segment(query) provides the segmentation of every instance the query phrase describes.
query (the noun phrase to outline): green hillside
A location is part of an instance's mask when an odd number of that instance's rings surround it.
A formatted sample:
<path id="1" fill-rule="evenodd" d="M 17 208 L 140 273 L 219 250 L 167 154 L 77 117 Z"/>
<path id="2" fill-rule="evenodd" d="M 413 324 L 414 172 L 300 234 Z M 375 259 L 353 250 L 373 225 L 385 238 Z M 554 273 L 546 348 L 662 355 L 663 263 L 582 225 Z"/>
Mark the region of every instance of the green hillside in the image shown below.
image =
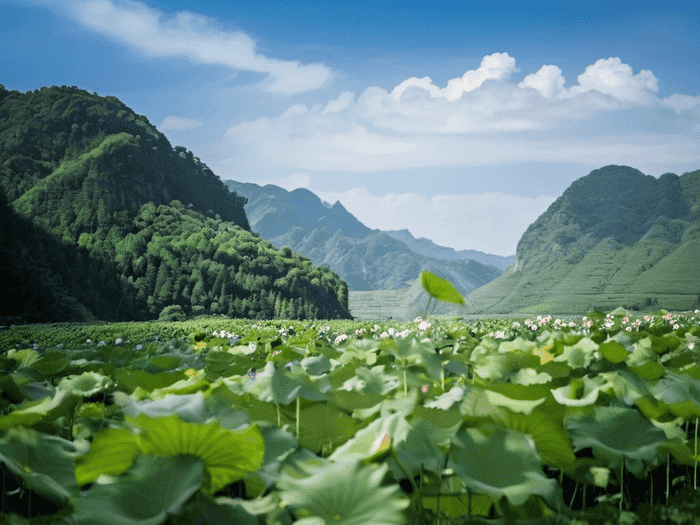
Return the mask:
<path id="1" fill-rule="evenodd" d="M 469 294 L 467 300 L 468 313 L 536 313 L 583 314 L 593 308 L 608 310 L 620 306 L 634 310 L 657 309 L 689 310 L 700 306 L 700 201 L 700 170 L 682 175 L 666 174 L 657 179 L 625 166 L 606 166 L 576 181 L 527 230 L 518 244 L 515 263 L 495 280 Z"/>
<path id="2" fill-rule="evenodd" d="M 309 259 L 288 249 L 278 250 L 251 231 L 244 209 L 245 197 L 230 191 L 208 167 L 184 148 L 174 147 L 144 116 L 138 115 L 114 97 L 101 97 L 73 87 L 51 87 L 24 93 L 0 89 L 0 280 L 11 283 L 0 291 L 0 321 L 27 322 L 102 320 L 148 320 L 162 316 L 176 320 L 201 314 L 221 314 L 233 317 L 268 318 L 349 318 L 347 284 L 327 267 L 315 267 Z"/>

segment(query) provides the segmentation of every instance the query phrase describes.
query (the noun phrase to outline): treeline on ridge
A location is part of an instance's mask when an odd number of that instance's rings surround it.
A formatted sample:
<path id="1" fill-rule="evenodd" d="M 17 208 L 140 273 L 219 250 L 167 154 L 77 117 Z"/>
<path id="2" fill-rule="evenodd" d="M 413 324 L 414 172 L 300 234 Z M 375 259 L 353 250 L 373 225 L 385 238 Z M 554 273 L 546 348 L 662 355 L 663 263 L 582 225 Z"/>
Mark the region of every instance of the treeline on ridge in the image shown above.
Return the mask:
<path id="1" fill-rule="evenodd" d="M 0 316 L 18 322 L 103 320 L 116 321 L 155 319 L 167 308 L 179 307 L 184 315 L 223 314 L 232 317 L 265 318 L 349 318 L 347 284 L 327 267 L 314 267 L 310 260 L 285 248 L 278 250 L 251 231 L 243 207 L 247 199 L 229 190 L 211 170 L 184 148 L 175 148 L 142 116 L 136 114 L 114 97 L 101 97 L 73 87 L 51 87 L 23 94 L 0 87 L 0 234 L 0 278 L 11 285 L 2 288 Z"/>

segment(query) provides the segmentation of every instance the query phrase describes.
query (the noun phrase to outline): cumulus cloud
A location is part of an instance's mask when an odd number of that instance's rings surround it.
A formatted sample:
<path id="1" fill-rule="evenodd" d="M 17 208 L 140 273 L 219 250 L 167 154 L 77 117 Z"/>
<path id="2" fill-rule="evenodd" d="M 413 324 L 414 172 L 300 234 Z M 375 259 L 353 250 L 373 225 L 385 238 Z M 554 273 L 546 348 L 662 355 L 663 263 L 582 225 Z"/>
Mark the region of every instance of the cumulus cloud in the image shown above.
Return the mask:
<path id="1" fill-rule="evenodd" d="M 274 180 L 268 183 L 276 185 L 285 189 L 289 191 L 299 188 L 308 188 L 311 180 L 310 176 L 306 173 L 294 173 L 294 174 Z"/>
<path id="2" fill-rule="evenodd" d="M 159 127 L 158 127 L 160 131 L 177 130 L 182 130 L 194 128 L 202 126 L 202 122 L 195 119 L 191 119 L 174 116 L 167 116 L 163 121 Z"/>
<path id="3" fill-rule="evenodd" d="M 209 17 L 188 11 L 183 11 L 171 16 L 137 1 L 129 0 L 60 0 L 38 0 L 38 3 L 60 7 L 86 28 L 120 42 L 150 57 L 181 57 L 198 64 L 223 65 L 234 69 L 268 74 L 268 79 L 264 84 L 264 91 L 289 95 L 317 89 L 327 84 L 332 74 L 330 69 L 321 64 L 309 64 L 303 65 L 296 61 L 288 61 L 269 58 L 257 52 L 255 41 L 243 32 L 226 30 Z"/>
<path id="4" fill-rule="evenodd" d="M 416 193 L 392 194 L 381 196 L 372 195 L 365 187 L 343 192 L 316 192 L 324 201 L 333 202 L 339 199 L 345 208 L 368 227 L 386 230 L 407 228 L 416 238 L 425 237 L 440 245 L 463 249 L 475 249 L 488 253 L 506 256 L 514 254 L 517 243 L 529 225 L 556 200 L 556 196 L 541 196 L 533 198 L 493 192 L 480 194 L 446 195 L 437 195 L 431 198 Z"/>
<path id="5" fill-rule="evenodd" d="M 300 170 L 372 172 L 377 170 L 461 165 L 468 166 L 509 162 L 580 162 L 591 165 L 622 164 L 645 166 L 700 160 L 700 147 L 692 134 L 665 134 L 657 125 L 661 121 L 672 123 L 679 113 L 695 106 L 700 98 L 676 94 L 661 100 L 657 95 L 659 82 L 650 70 L 636 72 L 617 57 L 598 60 L 577 77 L 579 83 L 568 87 L 559 67 L 547 64 L 518 82 L 509 81 L 516 70 L 515 60 L 506 53 L 495 53 L 484 57 L 479 66 L 448 82 L 445 87 L 436 86 L 429 77 L 406 79 L 390 91 L 377 87 L 369 87 L 356 98 L 352 92 L 342 93 L 337 99 L 308 106 L 296 104 L 277 117 L 239 123 L 226 131 L 224 147 L 236 152 L 240 169 L 250 170 L 258 166 L 278 166 Z M 656 122 L 656 129 L 624 124 L 637 115 L 637 122 Z M 655 111 L 659 119 L 643 118 L 644 112 Z M 595 119 L 587 132 L 582 129 Z"/>
<path id="6" fill-rule="evenodd" d="M 691 96 L 679 94 L 674 94 L 661 100 L 661 104 L 662 104 L 671 108 L 678 114 L 685 112 L 694 108 L 700 104 L 700 96 Z"/>

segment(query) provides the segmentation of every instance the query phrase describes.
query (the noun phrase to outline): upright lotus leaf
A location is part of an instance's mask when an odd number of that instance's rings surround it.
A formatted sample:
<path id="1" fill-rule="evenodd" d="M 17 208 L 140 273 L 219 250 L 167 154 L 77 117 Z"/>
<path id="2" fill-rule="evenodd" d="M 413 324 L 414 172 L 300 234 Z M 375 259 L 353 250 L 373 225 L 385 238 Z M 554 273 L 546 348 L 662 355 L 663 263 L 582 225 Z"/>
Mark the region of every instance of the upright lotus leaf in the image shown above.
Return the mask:
<path id="1" fill-rule="evenodd" d="M 23 487 L 60 506 L 66 504 L 71 497 L 77 496 L 78 490 L 74 475 L 74 459 L 84 451 L 81 444 L 65 440 L 61 438 L 40 433 L 33 430 L 20 428 L 10 428 L 0 440 L 0 460 L 9 471 L 22 480 Z"/>
<path id="2" fill-rule="evenodd" d="M 314 469 L 307 467 L 306 477 L 300 477 L 284 468 L 277 484 L 281 499 L 293 507 L 298 518 L 319 517 L 326 523 L 345 525 L 371 524 L 376 525 L 398 525 L 406 523 L 406 519 L 402 512 L 409 504 L 409 500 L 401 497 L 397 486 L 382 487 L 381 485 L 388 468 L 386 464 L 379 466 L 372 465 L 362 466 L 357 462 L 343 462 L 331 463 L 323 468 Z"/>
<path id="3" fill-rule="evenodd" d="M 565 424 L 569 429 L 575 451 L 591 447 L 595 456 L 603 461 L 607 467 L 614 469 L 620 465 L 621 459 L 625 457 L 625 467 L 638 477 L 642 477 L 643 461 L 650 462 L 659 454 L 658 448 L 667 442 L 667 437 L 663 430 L 657 428 L 648 420 L 639 414 L 636 410 L 627 408 L 594 406 L 595 415 L 576 419 L 568 419 Z"/>
<path id="4" fill-rule="evenodd" d="M 307 357 L 301 360 L 301 365 L 304 369 L 308 375 L 314 376 L 321 375 L 330 371 L 331 369 L 331 361 L 327 357 L 323 356 L 317 356 Z"/>
<path id="5" fill-rule="evenodd" d="M 57 418 L 69 415 L 73 410 L 77 402 L 76 397 L 72 395 L 70 391 L 64 390 L 56 390 L 55 396 L 36 401 L 27 401 L 19 405 L 19 407 L 5 416 L 0 416 L 0 430 L 4 430 L 18 426 L 30 427 L 41 421 L 55 421 Z"/>
<path id="6" fill-rule="evenodd" d="M 236 431 L 223 429 L 215 422 L 201 425 L 183 422 L 177 415 L 154 419 L 141 414 L 136 418 L 126 418 L 127 421 L 140 427 L 146 432 L 137 436 L 142 453 L 166 457 L 181 454 L 192 455 L 202 460 L 209 475 L 204 480 L 204 491 L 212 494 L 229 484 L 260 468 L 264 454 L 264 443 L 261 433 L 255 425 Z"/>
<path id="7" fill-rule="evenodd" d="M 286 429 L 282 429 L 267 422 L 259 422 L 258 427 L 264 439 L 265 454 L 262 467 L 250 475 L 254 477 L 262 482 L 263 491 L 275 484 L 279 476 L 279 472 L 282 464 L 297 450 L 304 450 L 298 448 L 298 443 L 297 438 Z"/>
<path id="8" fill-rule="evenodd" d="M 171 371 L 154 374 L 139 370 L 116 369 L 113 375 L 118 389 L 130 394 L 139 387 L 148 392 L 171 385 L 177 381 L 188 378 L 183 371 Z"/>
<path id="9" fill-rule="evenodd" d="M 355 390 L 359 392 L 371 394 L 379 394 L 383 395 L 397 388 L 399 383 L 395 375 L 388 375 L 384 374 L 384 365 L 372 367 L 371 370 L 365 367 L 357 367 L 355 377 L 349 379 L 344 383 L 342 388 L 346 390 Z"/>
<path id="10" fill-rule="evenodd" d="M 464 304 L 464 298 L 449 281 L 438 276 L 428 271 L 423 271 L 421 274 L 421 284 L 423 288 L 431 297 L 444 302 L 448 302 L 458 304 Z"/>
<path id="11" fill-rule="evenodd" d="M 191 423 L 204 423 L 207 419 L 209 412 L 205 403 L 203 394 L 200 392 L 188 395 L 177 395 L 169 394 L 160 399 L 143 401 L 137 403 L 132 401 L 126 406 L 121 409 L 124 414 L 133 418 L 142 413 L 153 418 L 168 416 L 172 414 L 177 414 L 183 421 Z"/>
<path id="12" fill-rule="evenodd" d="M 45 376 L 54 376 L 60 374 L 71 362 L 71 358 L 67 356 L 61 351 L 53 350 L 49 350 L 44 353 L 39 360 L 35 361 L 32 365 L 33 368 L 41 373 Z"/>
<path id="13" fill-rule="evenodd" d="M 505 496 L 510 504 L 517 507 L 524 504 L 531 495 L 540 495 L 552 509 L 561 512 L 565 507 L 560 488 L 556 480 L 550 479 L 542 472 L 539 457 L 522 434 L 501 428 L 497 428 L 489 435 L 485 435 L 475 429 L 469 428 L 456 436 L 453 442 L 456 446 L 451 449 L 448 465 L 462 480 L 470 491 L 481 494 L 487 494 L 495 503 Z"/>
<path id="14" fill-rule="evenodd" d="M 551 392 L 555 400 L 562 405 L 573 407 L 580 407 L 591 406 L 595 404 L 601 391 L 608 391 L 613 389 L 613 386 L 600 376 L 597 376 L 591 379 L 587 375 L 580 378 L 572 378 L 569 384 L 553 390 Z"/>
<path id="15" fill-rule="evenodd" d="M 412 475 L 419 474 L 422 465 L 425 470 L 431 471 L 437 475 L 441 472 L 447 450 L 450 446 L 451 439 L 455 436 L 460 426 L 461 422 L 450 428 L 436 426 L 424 419 L 416 419 L 411 420 L 411 428 L 404 441 L 400 442 L 395 445 L 396 454 L 403 465 Z M 391 469 L 395 479 L 406 479 L 405 474 L 395 461 L 390 461 L 389 465 Z"/>
<path id="16" fill-rule="evenodd" d="M 132 467 L 140 451 L 136 435 L 126 428 L 108 428 L 94 435 L 89 452 L 76 460 L 75 465 L 75 477 L 79 487 L 94 482 L 102 475 L 119 476 Z"/>
<path id="17" fill-rule="evenodd" d="M 464 397 L 466 391 L 464 387 L 458 386 L 453 386 L 449 391 L 424 404 L 425 408 L 436 408 L 444 410 L 448 410 L 454 405 L 460 402 Z"/>
<path id="18" fill-rule="evenodd" d="M 627 359 L 628 353 L 626 349 L 619 343 L 613 340 L 609 340 L 600 344 L 598 350 L 601 355 L 611 363 L 615 364 L 623 362 Z"/>
<path id="19" fill-rule="evenodd" d="M 321 451 L 324 446 L 334 447 L 344 443 L 356 433 L 356 425 L 352 418 L 334 406 L 322 403 L 300 410 L 300 427 L 299 444 L 315 452 Z"/>
<path id="20" fill-rule="evenodd" d="M 405 440 L 411 428 L 402 414 L 396 413 L 389 416 L 380 418 L 375 420 L 366 427 L 360 430 L 344 444 L 338 447 L 328 458 L 334 461 L 363 460 L 369 458 L 379 450 L 387 436 L 392 446 Z"/>
<path id="21" fill-rule="evenodd" d="M 58 384 L 57 388 L 70 391 L 76 395 L 84 398 L 93 396 L 93 395 L 107 391 L 114 387 L 114 383 L 109 377 L 93 372 L 85 372 L 80 375 L 72 375 L 62 379 Z"/>
<path id="22" fill-rule="evenodd" d="M 74 502 L 75 512 L 68 518 L 71 525 L 162 525 L 171 516 L 181 513 L 186 502 L 202 488 L 204 469 L 201 459 L 179 455 L 165 458 L 144 456 L 139 458 L 133 468 L 115 484 L 94 484 L 84 497 L 76 498 Z"/>
<path id="23" fill-rule="evenodd" d="M 35 362 L 39 360 L 41 356 L 39 352 L 35 350 L 31 349 L 23 349 L 18 351 L 8 352 L 8 356 L 12 359 L 17 362 L 19 368 L 25 367 L 29 367 Z"/>
<path id="24" fill-rule="evenodd" d="M 571 447 L 569 434 L 567 429 L 563 424 L 564 408 L 553 401 L 549 401 L 521 414 L 511 409 L 507 412 L 501 412 L 494 415 L 493 419 L 506 428 L 516 431 L 524 435 L 532 447 L 540 457 L 543 463 L 554 468 L 565 468 L 576 459 Z"/>
<path id="25" fill-rule="evenodd" d="M 598 345 L 591 339 L 586 336 L 573 345 L 564 347 L 562 354 L 554 358 L 554 361 L 559 362 L 564 362 L 574 369 L 588 367 L 595 358 L 594 354 L 598 349 Z"/>
<path id="26" fill-rule="evenodd" d="M 651 386 L 649 389 L 674 415 L 683 417 L 687 419 L 696 418 L 700 417 L 700 381 L 689 376 L 679 374 L 667 369 L 665 377 L 659 380 L 655 386 Z"/>
<path id="27" fill-rule="evenodd" d="M 153 389 L 150 394 L 151 397 L 155 399 L 172 394 L 179 395 L 186 395 L 204 391 L 208 389 L 211 384 L 203 374 L 200 374 L 195 376 L 184 378 L 169 385 L 159 388 Z"/>

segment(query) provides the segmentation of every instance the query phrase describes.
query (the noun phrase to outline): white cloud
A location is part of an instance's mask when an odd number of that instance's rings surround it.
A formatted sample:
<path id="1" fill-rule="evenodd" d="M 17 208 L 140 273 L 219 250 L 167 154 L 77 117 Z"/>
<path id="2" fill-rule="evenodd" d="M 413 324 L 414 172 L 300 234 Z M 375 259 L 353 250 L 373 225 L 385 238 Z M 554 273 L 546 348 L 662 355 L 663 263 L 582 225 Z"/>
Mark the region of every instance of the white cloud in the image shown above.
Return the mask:
<path id="1" fill-rule="evenodd" d="M 700 162 L 700 148 L 690 124 L 683 124 L 675 114 L 696 104 L 696 97 L 673 95 L 664 99 L 657 97 L 658 81 L 651 71 L 645 70 L 636 73 L 618 58 L 601 59 L 590 65 L 578 77 L 578 84 L 567 88 L 561 69 L 548 64 L 517 82 L 508 81 L 515 69 L 515 60 L 506 53 L 494 53 L 483 58 L 479 67 L 449 81 L 444 89 L 435 85 L 429 77 L 407 79 L 390 91 L 377 87 L 369 87 L 356 98 L 349 92 L 342 93 L 337 99 L 308 106 L 294 105 L 279 116 L 240 123 L 227 129 L 221 149 L 236 154 L 234 163 L 239 171 L 248 173 L 269 169 L 370 172 L 379 170 L 445 166 L 493 165 L 508 162 L 580 162 L 588 165 L 627 164 L 653 172 L 664 171 L 669 164 Z M 659 122 L 675 123 L 674 131 L 666 133 Z M 653 127 L 639 126 L 639 122 L 653 122 Z M 656 112 L 650 120 L 644 112 Z"/>
<path id="2" fill-rule="evenodd" d="M 198 64 L 210 64 L 227 66 L 234 69 L 269 74 L 268 80 L 264 84 L 264 91 L 289 95 L 317 89 L 327 84 L 332 74 L 330 69 L 321 64 L 302 65 L 297 62 L 273 59 L 256 52 L 256 42 L 243 32 L 225 30 L 214 19 L 189 11 L 183 11 L 171 16 L 157 9 L 149 7 L 141 2 L 130 0 L 60 0 L 38 0 L 41 4 L 55 5 L 67 11 L 70 16 L 87 28 L 127 45 L 150 57 L 182 57 Z"/>
<path id="3" fill-rule="evenodd" d="M 367 226 L 384 230 L 407 229 L 416 237 L 426 237 L 439 245 L 462 249 L 475 249 L 488 253 L 506 256 L 514 254 L 518 241 L 529 225 L 557 199 L 553 196 L 541 196 L 533 198 L 500 193 L 467 194 L 461 195 L 437 195 L 429 199 L 416 193 L 390 194 L 381 197 L 371 194 L 365 187 L 343 192 L 315 192 L 319 197 L 328 202 L 340 200 L 345 208 Z"/>
<path id="4" fill-rule="evenodd" d="M 661 104 L 672 108 L 676 113 L 680 114 L 685 111 L 692 109 L 700 104 L 700 96 L 691 96 L 679 94 L 674 94 L 661 100 Z"/>
<path id="5" fill-rule="evenodd" d="M 202 122 L 195 119 L 191 119 L 174 116 L 167 116 L 163 121 L 158 128 L 160 131 L 177 130 L 182 130 L 194 128 L 202 126 Z"/>
<path id="6" fill-rule="evenodd" d="M 289 191 L 299 188 L 308 188 L 311 180 L 310 176 L 306 173 L 294 173 L 294 174 L 271 181 L 269 183 L 276 185 L 285 189 Z"/>

